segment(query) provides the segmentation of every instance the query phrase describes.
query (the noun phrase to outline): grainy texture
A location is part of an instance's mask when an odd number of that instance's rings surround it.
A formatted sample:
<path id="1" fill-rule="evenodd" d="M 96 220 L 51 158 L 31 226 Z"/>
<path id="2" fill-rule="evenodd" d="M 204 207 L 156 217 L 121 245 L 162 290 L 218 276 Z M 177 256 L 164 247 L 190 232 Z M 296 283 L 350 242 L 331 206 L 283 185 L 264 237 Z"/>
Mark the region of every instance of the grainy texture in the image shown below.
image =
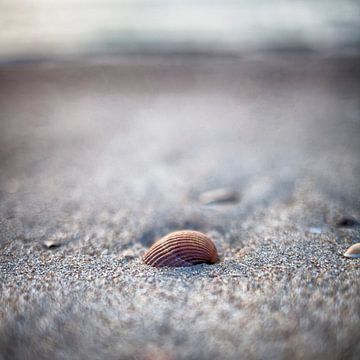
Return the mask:
<path id="1" fill-rule="evenodd" d="M 280 55 L 237 59 L 130 59 L 98 64 L 63 64 L 21 65 L 0 68 L 0 359 L 212 359 L 357 359 L 360 352 L 360 264 L 358 259 L 347 259 L 342 255 L 351 244 L 359 242 L 360 195 L 360 119 L 359 96 L 360 61 L 357 57 L 327 58 L 314 55 Z M 213 238 L 221 256 L 221 263 L 183 268 L 153 268 L 142 264 L 141 257 L 154 240 L 172 231 L 185 228 L 198 230 Z M 201 192 L 228 186 L 242 195 L 238 203 L 205 206 L 198 201 Z M 340 227 L 344 218 L 357 220 Z"/>

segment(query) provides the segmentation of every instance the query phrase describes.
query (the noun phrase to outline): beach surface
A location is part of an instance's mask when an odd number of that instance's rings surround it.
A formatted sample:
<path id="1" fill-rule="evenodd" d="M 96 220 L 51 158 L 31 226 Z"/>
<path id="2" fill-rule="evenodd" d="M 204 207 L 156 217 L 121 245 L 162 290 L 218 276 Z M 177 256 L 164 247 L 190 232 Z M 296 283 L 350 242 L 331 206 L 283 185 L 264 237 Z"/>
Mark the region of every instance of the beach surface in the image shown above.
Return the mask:
<path id="1" fill-rule="evenodd" d="M 93 60 L 4 65 L 0 67 L 0 359 L 357 359 L 360 352 L 360 259 L 347 259 L 342 255 L 349 246 L 360 241 L 360 61 L 357 55 L 331 56 L 290 52 L 232 57 L 185 56 L 104 58 Z M 216 265 L 203 264 L 187 268 L 152 268 L 142 263 L 141 256 L 154 241 L 169 232 L 181 229 L 194 229 L 204 232 L 214 240 L 222 260 Z M 206 205 L 200 201 L 202 192 L 228 187 L 240 194 L 236 201 Z"/>

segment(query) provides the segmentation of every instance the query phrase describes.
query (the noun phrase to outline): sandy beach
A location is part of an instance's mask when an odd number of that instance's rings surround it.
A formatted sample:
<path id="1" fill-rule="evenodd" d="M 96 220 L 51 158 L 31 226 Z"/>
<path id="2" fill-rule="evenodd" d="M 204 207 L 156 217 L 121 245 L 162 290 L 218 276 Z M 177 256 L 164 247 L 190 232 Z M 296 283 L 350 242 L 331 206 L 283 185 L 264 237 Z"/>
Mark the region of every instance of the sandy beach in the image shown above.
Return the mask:
<path id="1" fill-rule="evenodd" d="M 100 58 L 94 60 L 4 65 L 0 67 L 0 359 L 357 359 L 360 352 L 360 259 L 347 259 L 341 255 L 349 246 L 360 241 L 360 60 L 356 55 L 332 56 L 290 52 L 232 57 L 192 56 Z M 179 268 L 152 268 L 142 263 L 141 256 L 156 239 L 177 229 L 194 229 L 205 233 L 214 240 L 221 257 L 219 264 Z M 203 192 L 224 187 L 239 192 L 239 200 L 230 203 L 205 205 L 198 200 Z"/>

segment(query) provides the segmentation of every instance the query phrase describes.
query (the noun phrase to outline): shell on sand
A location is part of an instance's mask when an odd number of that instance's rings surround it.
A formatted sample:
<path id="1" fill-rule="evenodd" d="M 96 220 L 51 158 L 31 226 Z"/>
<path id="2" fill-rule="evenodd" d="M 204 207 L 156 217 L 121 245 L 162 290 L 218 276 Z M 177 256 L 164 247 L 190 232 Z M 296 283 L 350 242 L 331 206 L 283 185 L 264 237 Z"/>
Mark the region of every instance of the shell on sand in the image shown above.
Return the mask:
<path id="1" fill-rule="evenodd" d="M 349 247 L 345 253 L 344 254 L 345 257 L 352 258 L 360 258 L 360 243 L 356 243 Z"/>
<path id="2" fill-rule="evenodd" d="M 233 203 L 238 201 L 239 199 L 239 194 L 234 189 L 228 188 L 217 188 L 219 189 L 215 189 L 208 191 L 204 192 L 199 196 L 199 200 L 202 204 L 207 205 L 217 204 L 228 203 Z"/>
<path id="3" fill-rule="evenodd" d="M 207 263 L 211 264 L 215 263 L 219 260 L 217 250 L 212 240 L 204 234 L 197 231 L 187 230 L 183 230 L 170 233 L 157 241 L 150 247 L 143 257 L 145 264 L 156 267 L 168 266 L 173 267 L 184 267 L 202 263 Z"/>

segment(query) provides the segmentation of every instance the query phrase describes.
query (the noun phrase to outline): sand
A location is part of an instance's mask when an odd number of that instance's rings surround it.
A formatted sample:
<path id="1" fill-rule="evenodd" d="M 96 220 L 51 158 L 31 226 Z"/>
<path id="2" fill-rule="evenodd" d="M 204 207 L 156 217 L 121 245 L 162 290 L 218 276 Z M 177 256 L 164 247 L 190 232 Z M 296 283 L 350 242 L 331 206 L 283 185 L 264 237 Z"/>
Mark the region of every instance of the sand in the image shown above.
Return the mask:
<path id="1" fill-rule="evenodd" d="M 358 56 L 327 57 L 314 54 L 254 54 L 242 58 L 142 57 L 9 65 L 0 69 L 0 359 L 357 359 L 360 351 L 360 260 L 341 256 L 352 243 L 360 242 L 360 140 L 360 62 Z M 213 237 L 221 256 L 221 263 L 183 268 L 151 268 L 142 263 L 141 256 L 156 238 L 176 229 L 196 229 Z M 224 187 L 231 188 L 240 194 L 238 202 L 204 205 L 198 200 L 203 192 Z"/>

